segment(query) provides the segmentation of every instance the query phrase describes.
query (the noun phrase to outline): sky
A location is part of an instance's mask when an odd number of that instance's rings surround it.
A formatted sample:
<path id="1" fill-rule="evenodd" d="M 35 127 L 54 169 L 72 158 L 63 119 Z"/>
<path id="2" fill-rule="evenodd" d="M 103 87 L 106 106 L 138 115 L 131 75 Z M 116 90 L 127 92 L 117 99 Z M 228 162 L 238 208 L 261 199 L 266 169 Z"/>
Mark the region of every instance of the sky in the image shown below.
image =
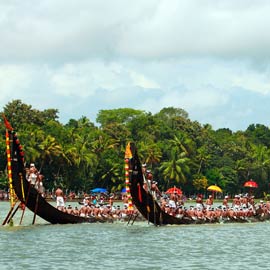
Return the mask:
<path id="1" fill-rule="evenodd" d="M 228 128 L 234 131 L 244 130 L 251 124 L 270 125 L 270 36 L 268 32 L 270 25 L 270 1 L 264 0 L 195 0 L 138 0 L 134 1 L 118 0 L 46 0 L 42 1 L 26 0 L 0 0 L 0 111 L 12 100 L 18 99 L 36 109 L 42 110 L 51 108 L 59 110 L 59 120 L 65 124 L 70 119 L 78 119 L 85 116 L 94 122 L 99 111 L 108 109 L 127 108 L 142 110 L 154 114 L 166 107 L 182 108 L 187 112 L 191 120 L 212 125 L 213 129 Z"/>

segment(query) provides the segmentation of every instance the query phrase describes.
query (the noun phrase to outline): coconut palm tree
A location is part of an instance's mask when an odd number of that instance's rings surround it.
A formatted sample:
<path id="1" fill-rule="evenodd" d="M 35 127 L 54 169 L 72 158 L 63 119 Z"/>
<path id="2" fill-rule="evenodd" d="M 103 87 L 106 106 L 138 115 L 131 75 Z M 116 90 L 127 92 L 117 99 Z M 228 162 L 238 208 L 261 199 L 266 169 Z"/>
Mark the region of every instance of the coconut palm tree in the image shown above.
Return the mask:
<path id="1" fill-rule="evenodd" d="M 166 161 L 161 164 L 160 170 L 162 174 L 168 185 L 172 182 L 180 183 L 184 184 L 187 180 L 186 178 L 186 174 L 190 172 L 190 170 L 188 164 L 189 158 L 186 157 L 186 153 L 184 152 L 178 154 L 176 149 L 172 149 L 169 161 Z"/>

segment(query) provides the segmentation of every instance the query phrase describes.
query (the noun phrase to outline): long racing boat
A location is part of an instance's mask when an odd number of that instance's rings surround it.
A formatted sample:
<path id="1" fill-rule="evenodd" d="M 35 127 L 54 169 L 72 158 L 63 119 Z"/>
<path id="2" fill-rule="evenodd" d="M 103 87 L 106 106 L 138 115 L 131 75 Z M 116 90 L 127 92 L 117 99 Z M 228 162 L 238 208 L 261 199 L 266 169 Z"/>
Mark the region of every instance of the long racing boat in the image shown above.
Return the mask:
<path id="1" fill-rule="evenodd" d="M 204 217 L 204 218 L 191 217 L 185 214 L 179 215 L 175 215 L 165 211 L 160 205 L 160 204 L 155 198 L 149 189 L 145 189 L 145 178 L 143 174 L 142 167 L 141 163 L 139 159 L 137 149 L 134 143 L 131 142 L 127 144 L 126 152 L 130 153 L 129 157 L 125 157 L 128 161 L 129 177 L 130 193 L 132 197 L 132 201 L 138 210 L 147 221 L 157 226 L 162 225 L 174 224 L 178 225 L 185 224 L 196 224 L 213 223 L 252 222 L 264 221 L 270 219 L 269 209 L 267 210 L 264 208 L 265 204 L 261 207 L 260 205 L 253 209 L 252 215 L 247 217 L 227 216 L 220 216 L 217 218 L 213 218 L 209 219 Z M 227 210 L 220 209 L 220 211 L 234 211 L 231 209 L 225 209 Z M 214 211 L 213 209 L 210 210 Z"/>
<path id="2" fill-rule="evenodd" d="M 32 186 L 26 178 L 26 172 L 24 164 L 24 153 L 21 145 L 16 133 L 11 126 L 5 117 L 4 118 L 6 129 L 7 135 L 10 143 L 9 147 L 11 168 L 10 167 L 11 173 L 12 185 L 18 200 L 22 202 L 25 206 L 33 212 L 35 216 L 38 216 L 50 223 L 55 224 L 66 224 L 102 222 L 107 221 L 103 219 L 95 217 L 84 217 L 78 216 L 64 212 L 58 209 L 45 199 L 42 195 L 36 188 Z"/>

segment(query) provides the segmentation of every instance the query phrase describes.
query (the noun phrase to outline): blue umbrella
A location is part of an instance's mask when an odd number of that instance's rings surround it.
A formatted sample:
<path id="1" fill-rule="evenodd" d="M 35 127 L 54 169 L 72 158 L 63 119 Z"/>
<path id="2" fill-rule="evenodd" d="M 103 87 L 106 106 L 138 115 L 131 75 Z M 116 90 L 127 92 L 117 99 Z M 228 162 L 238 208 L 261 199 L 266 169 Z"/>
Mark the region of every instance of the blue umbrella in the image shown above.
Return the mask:
<path id="1" fill-rule="evenodd" d="M 103 188 L 94 188 L 96 189 L 92 189 L 91 192 L 96 193 L 106 193 L 107 191 L 107 189 Z"/>

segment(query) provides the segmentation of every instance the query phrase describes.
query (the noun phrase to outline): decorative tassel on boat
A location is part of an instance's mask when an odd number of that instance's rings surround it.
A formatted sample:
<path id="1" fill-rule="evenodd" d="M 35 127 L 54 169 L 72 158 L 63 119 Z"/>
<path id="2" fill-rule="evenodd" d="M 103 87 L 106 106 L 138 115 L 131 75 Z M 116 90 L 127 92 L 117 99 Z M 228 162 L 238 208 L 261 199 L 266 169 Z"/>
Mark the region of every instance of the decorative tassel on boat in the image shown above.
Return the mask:
<path id="1" fill-rule="evenodd" d="M 125 178 L 126 190 L 128 201 L 128 211 L 132 212 L 134 209 L 133 210 L 132 198 L 130 192 L 129 174 L 129 159 L 133 158 L 132 157 L 132 153 L 130 149 L 130 141 L 127 145 L 125 152 Z"/>
<path id="2" fill-rule="evenodd" d="M 9 185 L 10 201 L 11 207 L 14 207 L 15 203 L 15 192 L 12 183 L 12 173 L 11 158 L 10 143 L 9 132 L 7 127 L 6 132 L 6 147 L 7 161 L 7 165 L 8 179 Z M 5 123 L 6 125 L 6 122 Z"/>
<path id="3" fill-rule="evenodd" d="M 6 118 L 4 114 L 3 115 L 4 123 L 7 130 L 12 131 L 13 129 L 11 125 Z"/>

